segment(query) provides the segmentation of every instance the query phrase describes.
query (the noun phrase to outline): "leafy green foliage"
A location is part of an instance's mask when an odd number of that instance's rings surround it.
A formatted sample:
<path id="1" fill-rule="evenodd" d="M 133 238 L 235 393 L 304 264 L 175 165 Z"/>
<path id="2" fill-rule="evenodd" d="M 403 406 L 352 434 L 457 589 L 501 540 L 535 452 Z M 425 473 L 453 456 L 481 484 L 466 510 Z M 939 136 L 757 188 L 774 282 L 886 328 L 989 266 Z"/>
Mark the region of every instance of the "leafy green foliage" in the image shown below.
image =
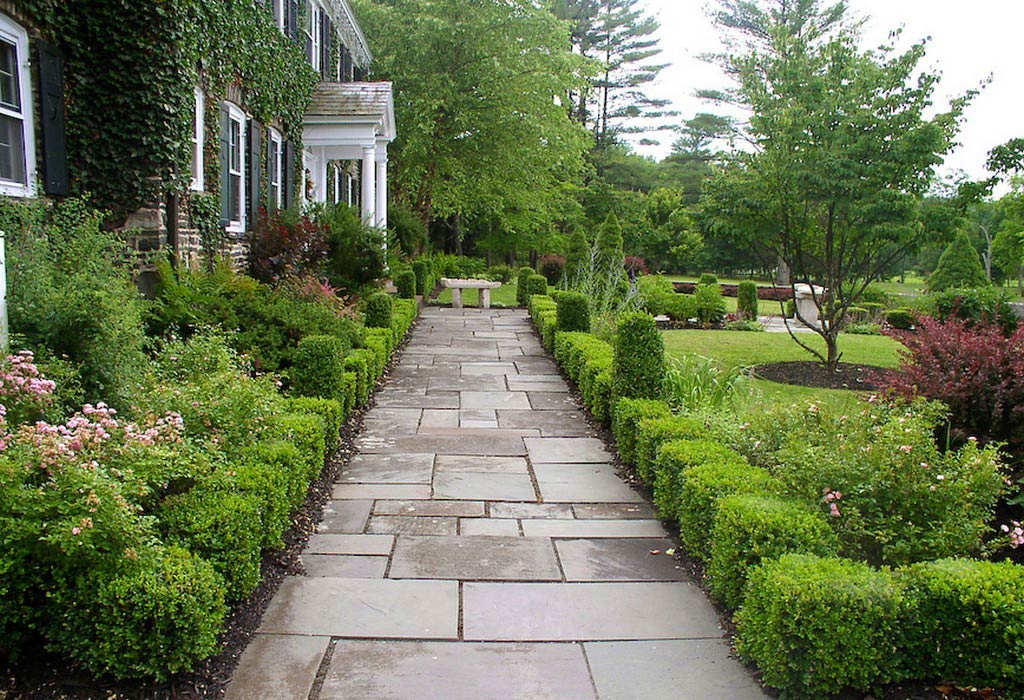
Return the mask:
<path id="1" fill-rule="evenodd" d="M 726 310 L 725 303 L 720 286 L 716 283 L 702 283 L 697 285 L 693 297 L 696 316 L 704 328 L 708 328 L 724 320 Z"/>
<path id="2" fill-rule="evenodd" d="M 623 462 L 628 465 L 635 464 L 635 451 L 639 435 L 641 421 L 650 418 L 666 418 L 672 414 L 668 404 L 660 400 L 620 398 L 615 404 L 612 414 L 612 432 L 615 438 L 617 448 Z"/>
<path id="3" fill-rule="evenodd" d="M 969 288 L 987 286 L 989 283 L 977 252 L 971 244 L 966 232 L 960 231 L 943 253 L 936 268 L 928 280 L 929 291 L 938 292 L 950 289 Z"/>
<path id="4" fill-rule="evenodd" d="M 416 281 L 416 294 L 426 297 L 432 290 L 431 277 L 432 277 L 429 263 L 423 259 L 417 259 L 412 264 L 412 269 L 414 273 Z"/>
<path id="5" fill-rule="evenodd" d="M 678 440 L 692 440 L 702 438 L 705 432 L 704 425 L 692 416 L 673 415 L 666 417 L 641 418 L 638 428 L 635 460 L 637 473 L 645 484 L 653 487 L 655 483 L 657 458 L 660 447 L 666 442 Z"/>
<path id="6" fill-rule="evenodd" d="M 639 313 L 627 313 L 620 316 L 616 335 L 613 377 L 613 392 L 616 397 L 660 399 L 665 371 L 664 344 L 653 318 L 649 314 Z"/>
<path id="7" fill-rule="evenodd" d="M 607 423 L 610 419 L 611 401 L 611 370 L 613 359 L 613 351 L 611 345 L 587 333 L 569 332 L 557 333 L 554 345 L 554 355 L 567 374 L 576 384 L 583 396 L 584 403 L 598 421 Z"/>
<path id="8" fill-rule="evenodd" d="M 557 331 L 566 331 L 589 332 L 590 328 L 590 316 L 589 301 L 586 296 L 578 292 L 565 291 L 561 293 L 557 301 Z"/>
<path id="9" fill-rule="evenodd" d="M 704 409 L 719 409 L 736 405 L 740 399 L 750 394 L 750 379 L 746 369 L 739 366 L 724 368 L 711 358 L 695 355 L 687 355 L 680 359 L 676 358 L 672 359 L 666 372 L 663 392 L 664 398 L 675 410 L 694 411 Z"/>
<path id="10" fill-rule="evenodd" d="M 699 284 L 704 285 L 717 285 L 718 281 L 717 276 L 711 273 L 702 273 L 699 279 Z"/>
<path id="11" fill-rule="evenodd" d="M 989 287 L 984 288 L 949 290 L 930 295 L 938 319 L 944 322 L 956 319 L 965 322 L 970 326 L 977 324 L 999 326 L 1005 335 L 1011 335 L 1019 324 L 1020 320 L 1009 303 L 1009 297 L 1005 291 Z"/>
<path id="12" fill-rule="evenodd" d="M 859 690 L 867 690 L 876 684 L 897 679 L 902 638 L 901 616 L 907 592 L 887 571 L 877 571 L 864 564 L 838 559 L 824 559 L 809 555 L 787 554 L 756 569 L 750 575 L 744 605 L 737 614 L 739 632 L 737 647 L 742 657 L 758 664 L 766 684 L 784 691 L 787 697 L 810 700 L 833 695 L 849 686 Z"/>
<path id="13" fill-rule="evenodd" d="M 590 265 L 591 248 L 582 228 L 578 226 L 573 229 L 569 238 L 563 271 L 566 284 L 571 288 L 575 286 L 574 282 L 582 276 L 586 267 Z"/>
<path id="14" fill-rule="evenodd" d="M 501 264 L 499 265 L 494 265 L 488 268 L 487 273 L 488 279 L 500 282 L 503 284 L 507 284 L 512 280 L 513 274 L 512 266 Z"/>
<path id="15" fill-rule="evenodd" d="M 756 282 L 750 281 L 741 281 L 738 286 L 737 309 L 738 315 L 745 319 L 756 320 L 758 316 L 758 305 L 759 300 L 757 286 Z"/>
<path id="16" fill-rule="evenodd" d="M 719 501 L 712 532 L 707 572 L 710 591 L 714 598 L 732 609 L 740 608 L 748 573 L 763 561 L 777 558 L 789 553 L 811 554 L 824 557 L 836 555 L 838 547 L 835 535 L 823 515 L 797 500 L 752 494 L 739 494 L 724 497 Z"/>
<path id="17" fill-rule="evenodd" d="M 306 336 L 299 342 L 293 358 L 293 363 L 289 374 L 292 392 L 298 396 L 340 400 L 344 403 L 344 358 L 349 349 L 342 340 L 334 336 L 320 335 Z"/>
<path id="18" fill-rule="evenodd" d="M 344 202 L 331 205 L 319 205 L 312 210 L 312 219 L 325 229 L 328 244 L 327 272 L 333 287 L 351 290 L 358 290 L 381 278 L 384 273 L 386 264 L 385 239 L 379 230 L 364 224 L 358 211 Z"/>
<path id="19" fill-rule="evenodd" d="M 364 311 L 366 318 L 366 328 L 388 328 L 391 326 L 393 305 L 391 296 L 385 292 L 376 292 L 368 297 L 364 304 Z"/>
<path id="20" fill-rule="evenodd" d="M 395 284 L 399 298 L 410 299 L 414 298 L 416 294 L 416 277 L 414 272 L 410 269 L 399 271 L 395 276 Z"/>
<path id="21" fill-rule="evenodd" d="M 534 274 L 527 277 L 526 292 L 527 300 L 534 295 L 547 295 L 548 289 L 548 280 L 542 275 Z"/>
<path id="22" fill-rule="evenodd" d="M 910 309 L 900 308 L 888 310 L 885 314 L 885 319 L 887 323 L 895 329 L 900 330 L 909 330 L 913 328 L 915 320 L 914 314 Z"/>
<path id="23" fill-rule="evenodd" d="M 604 222 L 599 228 L 595 244 L 597 268 L 602 271 L 619 270 L 622 266 L 624 257 L 623 246 L 622 227 L 616 214 L 613 210 L 608 215 Z"/>

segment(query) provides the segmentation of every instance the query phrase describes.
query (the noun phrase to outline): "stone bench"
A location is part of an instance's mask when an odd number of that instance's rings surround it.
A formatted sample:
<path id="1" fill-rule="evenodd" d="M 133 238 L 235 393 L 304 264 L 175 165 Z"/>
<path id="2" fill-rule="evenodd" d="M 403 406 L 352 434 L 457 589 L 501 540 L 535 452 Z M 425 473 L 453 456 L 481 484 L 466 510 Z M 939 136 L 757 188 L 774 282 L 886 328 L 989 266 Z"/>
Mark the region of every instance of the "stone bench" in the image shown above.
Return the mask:
<path id="1" fill-rule="evenodd" d="M 478 279 L 441 278 L 441 283 L 443 287 L 452 289 L 452 302 L 453 308 L 458 309 L 463 308 L 462 296 L 462 289 L 480 289 L 480 307 L 486 309 L 490 309 L 490 291 L 501 286 L 502 282 Z"/>

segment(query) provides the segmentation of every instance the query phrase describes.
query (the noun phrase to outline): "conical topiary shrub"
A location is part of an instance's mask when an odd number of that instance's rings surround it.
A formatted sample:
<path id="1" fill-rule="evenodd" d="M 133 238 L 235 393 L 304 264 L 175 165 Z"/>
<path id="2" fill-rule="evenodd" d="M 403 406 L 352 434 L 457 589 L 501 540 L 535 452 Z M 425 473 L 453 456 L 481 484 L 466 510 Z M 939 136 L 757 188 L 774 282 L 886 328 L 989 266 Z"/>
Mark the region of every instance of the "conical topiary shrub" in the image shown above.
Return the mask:
<path id="1" fill-rule="evenodd" d="M 928 280 L 929 290 L 935 292 L 951 289 L 968 288 L 987 286 L 989 283 L 977 252 L 969 240 L 966 233 L 961 230 L 940 257 L 937 267 Z"/>

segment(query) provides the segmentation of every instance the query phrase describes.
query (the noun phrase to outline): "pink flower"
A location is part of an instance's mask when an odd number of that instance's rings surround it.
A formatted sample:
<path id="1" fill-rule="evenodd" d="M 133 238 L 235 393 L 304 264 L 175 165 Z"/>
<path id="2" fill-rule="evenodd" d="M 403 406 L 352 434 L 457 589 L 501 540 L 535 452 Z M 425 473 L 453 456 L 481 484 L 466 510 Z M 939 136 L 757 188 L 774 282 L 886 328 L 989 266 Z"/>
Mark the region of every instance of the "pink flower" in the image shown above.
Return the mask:
<path id="1" fill-rule="evenodd" d="M 71 531 L 73 535 L 77 535 L 76 536 L 80 534 L 81 530 L 78 526 L 74 526 Z"/>
<path id="2" fill-rule="evenodd" d="M 899 449 L 900 449 L 900 451 L 908 454 L 913 451 L 913 447 L 910 445 L 902 445 Z"/>
<path id="3" fill-rule="evenodd" d="M 831 516 L 835 518 L 840 518 L 841 514 L 838 507 L 836 503 L 832 502 L 829 506 Z"/>

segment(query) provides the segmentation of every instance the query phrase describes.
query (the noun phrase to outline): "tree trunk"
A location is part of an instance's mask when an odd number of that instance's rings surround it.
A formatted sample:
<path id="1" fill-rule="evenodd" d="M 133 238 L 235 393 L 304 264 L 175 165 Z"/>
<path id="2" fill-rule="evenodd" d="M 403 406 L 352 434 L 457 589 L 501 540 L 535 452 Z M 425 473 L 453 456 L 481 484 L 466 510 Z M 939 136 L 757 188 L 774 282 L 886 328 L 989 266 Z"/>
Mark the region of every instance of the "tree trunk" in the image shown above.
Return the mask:
<path id="1" fill-rule="evenodd" d="M 824 336 L 827 348 L 826 366 L 829 372 L 836 372 L 840 357 L 838 346 L 838 334 L 831 330 Z"/>
<path id="2" fill-rule="evenodd" d="M 454 214 L 452 222 L 452 229 L 454 242 L 455 254 L 459 256 L 463 255 L 461 224 L 460 214 Z"/>

